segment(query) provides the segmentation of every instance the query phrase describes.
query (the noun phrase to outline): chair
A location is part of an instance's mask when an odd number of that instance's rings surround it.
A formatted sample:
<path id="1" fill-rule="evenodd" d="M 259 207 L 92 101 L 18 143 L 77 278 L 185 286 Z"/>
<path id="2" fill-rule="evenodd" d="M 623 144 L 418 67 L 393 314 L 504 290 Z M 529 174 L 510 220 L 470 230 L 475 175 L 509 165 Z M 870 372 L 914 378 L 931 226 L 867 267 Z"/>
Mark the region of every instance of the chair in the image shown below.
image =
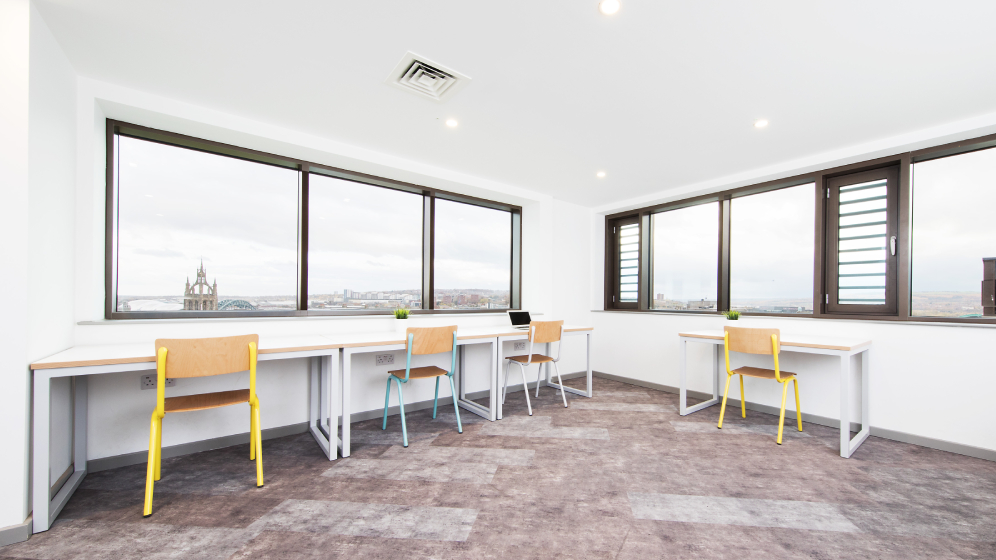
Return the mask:
<path id="1" fill-rule="evenodd" d="M 161 468 L 162 422 L 165 414 L 208 409 L 248 402 L 250 410 L 250 460 L 256 460 L 257 487 L 264 486 L 261 453 L 261 440 L 259 402 L 256 393 L 256 375 L 258 334 L 231 337 L 192 339 L 159 339 L 155 341 L 157 361 L 157 405 L 151 416 L 150 437 L 144 510 L 144 517 L 151 516 L 154 482 L 160 480 Z M 166 379 L 203 377 L 245 371 L 250 372 L 249 389 L 164 398 Z"/>
<path id="2" fill-rule="evenodd" d="M 407 360 L 405 369 L 389 371 L 382 429 L 386 430 L 392 380 L 397 383 L 403 436 L 403 446 L 408 448 L 408 443 L 403 398 L 402 384 L 406 384 L 412 379 L 435 378 L 436 382 L 433 410 L 433 419 L 437 417 L 438 394 L 440 377 L 446 376 L 449 381 L 459 434 L 463 433 L 453 376 L 455 371 L 457 350 L 457 326 L 422 328 L 412 327 L 406 328 L 406 340 Z M 449 372 L 436 366 L 411 367 L 412 355 L 422 355 L 452 352 L 451 367 Z"/>
<path id="3" fill-rule="evenodd" d="M 507 390 L 509 370 L 512 363 L 516 363 L 519 367 L 522 377 L 528 412 L 531 417 L 532 413 L 528 387 L 525 376 L 525 367 L 534 363 L 539 364 L 537 371 L 536 397 L 538 398 L 539 392 L 540 376 L 543 364 L 553 363 L 561 389 L 561 394 L 565 408 L 568 407 L 562 381 L 560 376 L 558 363 L 560 359 L 562 346 L 563 326 L 564 320 L 558 321 L 531 321 L 529 328 L 529 346 L 527 355 L 514 356 L 506 357 L 505 378 L 502 397 L 502 403 L 504 404 Z M 533 353 L 533 343 L 545 343 L 561 342 L 558 345 L 557 358 Z"/>
<path id="4" fill-rule="evenodd" d="M 743 380 L 744 376 L 765 379 L 773 379 L 783 385 L 782 397 L 777 438 L 777 443 L 781 446 L 783 433 L 788 382 L 792 380 L 795 392 L 798 431 L 803 431 L 800 406 L 797 375 L 793 373 L 779 370 L 780 334 L 779 329 L 739 328 L 726 326 L 724 336 L 724 343 L 728 378 L 726 384 L 718 426 L 721 430 L 725 412 L 730 382 L 733 375 L 740 375 L 741 407 L 742 417 L 746 418 Z M 731 350 L 735 352 L 754 354 L 773 355 L 774 370 L 746 366 L 731 371 L 729 354 Z"/>

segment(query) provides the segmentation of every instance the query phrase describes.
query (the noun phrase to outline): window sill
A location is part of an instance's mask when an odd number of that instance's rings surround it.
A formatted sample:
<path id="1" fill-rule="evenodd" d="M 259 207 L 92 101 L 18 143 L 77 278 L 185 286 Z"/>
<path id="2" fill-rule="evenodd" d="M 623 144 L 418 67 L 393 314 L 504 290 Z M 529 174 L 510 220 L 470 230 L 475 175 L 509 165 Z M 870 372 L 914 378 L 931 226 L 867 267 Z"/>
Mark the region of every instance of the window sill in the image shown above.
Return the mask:
<path id="1" fill-rule="evenodd" d="M 299 322 L 303 321 L 352 320 L 393 319 L 393 315 L 388 313 L 346 315 L 348 314 L 299 316 L 261 316 L 166 318 L 105 319 L 93 321 L 79 321 L 75 324 L 82 326 L 137 324 L 165 324 L 198 323 L 259 322 L 279 322 L 290 321 Z M 490 317 L 507 316 L 507 309 L 495 312 L 467 310 L 459 311 L 455 310 L 450 312 L 412 314 L 411 318 L 426 318 L 451 317 L 455 315 L 461 315 L 477 317 Z M 532 315 L 542 315 L 540 312 Z"/>
<path id="2" fill-rule="evenodd" d="M 951 321 L 946 321 L 942 318 L 920 318 L 911 320 L 860 318 L 853 316 L 822 315 L 766 314 L 742 314 L 741 317 L 746 319 L 797 320 L 825 320 L 842 321 L 858 323 L 867 323 L 914 326 L 962 327 L 973 328 L 996 328 L 996 318 L 992 319 Z M 593 313 L 614 313 L 665 316 L 696 317 L 713 317 L 719 320 L 726 321 L 725 317 L 720 313 L 700 312 L 641 310 L 592 310 Z"/>

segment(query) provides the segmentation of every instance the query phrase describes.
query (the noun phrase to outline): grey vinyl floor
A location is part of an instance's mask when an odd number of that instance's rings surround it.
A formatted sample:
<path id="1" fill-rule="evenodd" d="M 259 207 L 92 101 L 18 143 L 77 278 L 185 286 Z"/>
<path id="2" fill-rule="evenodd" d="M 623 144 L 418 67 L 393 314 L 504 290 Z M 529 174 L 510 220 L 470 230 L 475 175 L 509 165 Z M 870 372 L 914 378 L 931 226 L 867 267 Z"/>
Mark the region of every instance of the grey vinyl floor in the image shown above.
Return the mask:
<path id="1" fill-rule="evenodd" d="M 353 424 L 353 456 L 329 463 L 307 433 L 263 442 L 266 486 L 257 490 L 247 444 L 164 460 L 151 518 L 142 519 L 145 466 L 139 465 L 89 474 L 50 531 L 0 549 L 0 558 L 62 559 L 117 558 L 292 558 L 530 558 L 709 559 L 792 558 L 955 559 L 996 557 L 996 463 L 871 437 L 848 461 L 839 457 L 837 430 L 807 423 L 801 434 L 788 425 L 783 446 L 774 444 L 776 417 L 749 410 L 746 421 L 731 407 L 723 430 L 716 429 L 718 406 L 686 417 L 677 416 L 675 395 L 596 378 L 594 399 L 569 395 L 566 410 L 554 388 L 541 388 L 532 417 L 527 416 L 522 392 L 509 394 L 505 419 L 493 424 L 464 411 L 464 434 L 457 434 L 452 408 L 443 408 L 435 421 L 428 410 L 408 414 L 410 448 L 402 448 L 399 417 L 390 417 L 386 433 L 377 420 Z"/>

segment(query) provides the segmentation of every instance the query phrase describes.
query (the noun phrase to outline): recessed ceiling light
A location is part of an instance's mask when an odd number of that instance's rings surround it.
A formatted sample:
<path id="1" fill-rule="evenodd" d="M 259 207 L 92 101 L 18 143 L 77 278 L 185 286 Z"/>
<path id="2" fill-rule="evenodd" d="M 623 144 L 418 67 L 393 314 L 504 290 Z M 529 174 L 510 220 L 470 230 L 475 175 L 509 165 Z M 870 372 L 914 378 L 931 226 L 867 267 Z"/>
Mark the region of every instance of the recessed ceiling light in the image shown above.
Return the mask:
<path id="1" fill-rule="evenodd" d="M 595 175 L 599 178 L 604 178 L 606 175 L 607 174 L 603 171 L 598 171 Z"/>
<path id="2" fill-rule="evenodd" d="M 764 128 L 768 126 L 768 120 L 764 119 L 755 120 L 754 127 L 759 129 Z"/>
<path id="3" fill-rule="evenodd" d="M 610 15 L 614 14 L 619 10 L 620 6 L 619 0 L 602 0 L 599 4 L 599 9 L 602 13 L 606 15 Z"/>
<path id="4" fill-rule="evenodd" d="M 445 122 L 447 126 L 452 128 L 458 126 L 458 121 L 454 119 L 449 119 Z"/>

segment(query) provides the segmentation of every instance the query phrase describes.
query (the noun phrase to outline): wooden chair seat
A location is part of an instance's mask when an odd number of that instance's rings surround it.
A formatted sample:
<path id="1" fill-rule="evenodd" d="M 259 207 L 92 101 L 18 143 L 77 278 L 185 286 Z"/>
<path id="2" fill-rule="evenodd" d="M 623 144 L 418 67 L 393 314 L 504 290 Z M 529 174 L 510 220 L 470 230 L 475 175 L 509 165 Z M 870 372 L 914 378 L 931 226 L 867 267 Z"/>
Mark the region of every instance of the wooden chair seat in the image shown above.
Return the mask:
<path id="1" fill-rule="evenodd" d="M 536 364 L 539 363 L 554 362 L 553 358 L 547 356 L 536 354 L 532 354 L 532 363 Z M 530 355 L 521 355 L 519 356 L 512 356 L 507 358 L 507 359 L 522 363 L 526 363 L 530 361 Z"/>
<path id="2" fill-rule="evenodd" d="M 250 394 L 249 389 L 238 390 L 174 397 L 164 398 L 165 413 L 208 409 L 249 402 Z"/>
<path id="3" fill-rule="evenodd" d="M 737 374 L 749 377 L 768 379 L 776 379 L 775 370 L 763 368 L 745 366 L 733 370 L 733 374 Z M 782 370 L 778 371 L 783 380 L 790 379 L 796 377 L 796 374 Z"/>
<path id="4" fill-rule="evenodd" d="M 436 366 L 424 366 L 424 367 L 410 368 L 409 379 L 431 378 L 440 376 L 447 375 L 447 371 Z M 388 373 L 404 381 L 406 369 L 388 371 Z"/>

